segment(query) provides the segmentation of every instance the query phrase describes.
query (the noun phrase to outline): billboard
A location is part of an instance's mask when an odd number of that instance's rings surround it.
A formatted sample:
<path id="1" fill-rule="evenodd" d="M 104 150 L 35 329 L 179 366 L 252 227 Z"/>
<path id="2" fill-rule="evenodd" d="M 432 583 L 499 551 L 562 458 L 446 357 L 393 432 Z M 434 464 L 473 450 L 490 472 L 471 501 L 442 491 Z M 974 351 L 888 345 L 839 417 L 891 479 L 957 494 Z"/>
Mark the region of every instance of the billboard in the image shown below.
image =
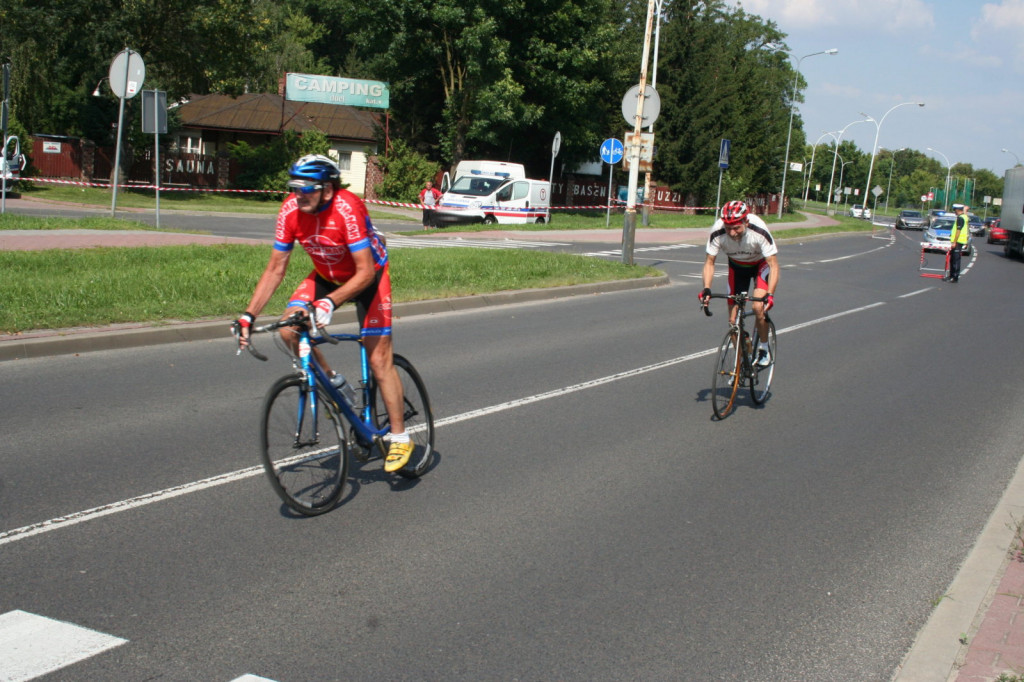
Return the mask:
<path id="1" fill-rule="evenodd" d="M 310 102 L 384 109 L 389 108 L 389 84 L 384 82 L 295 73 L 286 73 L 285 98 L 292 101 Z"/>

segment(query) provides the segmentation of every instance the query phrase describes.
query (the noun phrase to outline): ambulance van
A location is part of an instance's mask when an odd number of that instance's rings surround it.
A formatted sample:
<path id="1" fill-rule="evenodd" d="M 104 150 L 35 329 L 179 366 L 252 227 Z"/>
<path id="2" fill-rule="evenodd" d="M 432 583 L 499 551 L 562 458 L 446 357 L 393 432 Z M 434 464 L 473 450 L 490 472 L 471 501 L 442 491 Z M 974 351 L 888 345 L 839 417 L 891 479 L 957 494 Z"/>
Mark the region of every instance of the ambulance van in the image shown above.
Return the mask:
<path id="1" fill-rule="evenodd" d="M 527 179 L 523 165 L 506 162 L 469 160 L 458 163 L 453 183 L 446 172 L 442 182 L 443 195 L 436 210 L 436 224 L 440 227 L 471 223 L 502 224 L 546 223 L 550 221 L 550 182 Z"/>

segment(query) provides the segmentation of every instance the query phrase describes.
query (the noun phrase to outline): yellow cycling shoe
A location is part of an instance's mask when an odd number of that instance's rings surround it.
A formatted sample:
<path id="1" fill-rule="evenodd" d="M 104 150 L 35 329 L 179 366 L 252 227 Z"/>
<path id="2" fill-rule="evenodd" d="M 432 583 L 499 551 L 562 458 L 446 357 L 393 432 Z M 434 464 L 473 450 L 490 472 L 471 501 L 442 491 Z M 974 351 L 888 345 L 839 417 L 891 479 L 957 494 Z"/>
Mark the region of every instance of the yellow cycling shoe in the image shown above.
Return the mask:
<path id="1" fill-rule="evenodd" d="M 408 463 L 416 445 L 410 441 L 405 443 L 397 442 L 391 442 L 384 466 L 385 471 L 390 473 L 397 471 L 405 466 Z"/>

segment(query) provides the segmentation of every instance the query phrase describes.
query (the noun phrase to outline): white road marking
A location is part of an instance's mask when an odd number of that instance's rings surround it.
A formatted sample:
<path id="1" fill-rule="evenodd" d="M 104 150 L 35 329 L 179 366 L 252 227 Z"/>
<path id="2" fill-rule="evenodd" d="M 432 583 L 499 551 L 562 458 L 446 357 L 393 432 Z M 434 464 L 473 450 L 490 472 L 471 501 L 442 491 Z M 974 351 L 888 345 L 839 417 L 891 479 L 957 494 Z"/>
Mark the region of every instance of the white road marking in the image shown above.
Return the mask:
<path id="1" fill-rule="evenodd" d="M 18 610 L 0 615 L 0 670 L 0 679 L 4 682 L 23 682 L 57 670 L 126 643 L 127 640 L 71 624 Z"/>
<path id="2" fill-rule="evenodd" d="M 680 249 L 696 248 L 699 246 L 695 244 L 679 243 L 681 244 L 674 244 L 648 247 L 634 248 L 634 254 L 639 253 Z M 594 257 L 601 256 L 622 256 L 622 248 L 595 252 L 588 252 L 581 255 Z"/>
<path id="3" fill-rule="evenodd" d="M 0 546 L 25 538 L 63 528 L 104 516 L 124 511 L 262 474 L 263 466 L 254 466 L 240 470 L 93 508 L 22 527 L 0 532 Z M 435 420 L 435 428 L 457 423 L 587 389 L 654 371 L 702 357 L 716 352 L 717 347 L 547 392 Z M 868 305 L 776 330 L 780 334 L 812 326 L 884 305 L 884 301 Z"/>
<path id="4" fill-rule="evenodd" d="M 472 248 L 495 249 L 516 249 L 539 248 L 550 246 L 571 246 L 567 243 L 535 241 L 537 242 L 506 239 L 502 240 L 485 240 L 454 238 L 419 238 L 389 237 L 386 242 L 388 247 L 395 246 L 401 248 Z"/>

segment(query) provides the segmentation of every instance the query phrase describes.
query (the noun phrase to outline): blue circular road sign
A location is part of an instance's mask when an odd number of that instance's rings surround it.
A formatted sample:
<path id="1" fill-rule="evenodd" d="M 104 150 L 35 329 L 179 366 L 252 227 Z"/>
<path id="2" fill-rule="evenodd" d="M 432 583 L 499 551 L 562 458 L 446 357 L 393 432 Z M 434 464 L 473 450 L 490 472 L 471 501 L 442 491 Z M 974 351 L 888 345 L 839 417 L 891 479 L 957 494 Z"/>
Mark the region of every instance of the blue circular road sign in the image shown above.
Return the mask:
<path id="1" fill-rule="evenodd" d="M 622 159 L 624 150 L 623 144 L 620 140 L 613 138 L 609 138 L 604 141 L 600 148 L 600 155 L 602 160 L 607 163 L 612 164 L 618 163 Z"/>

